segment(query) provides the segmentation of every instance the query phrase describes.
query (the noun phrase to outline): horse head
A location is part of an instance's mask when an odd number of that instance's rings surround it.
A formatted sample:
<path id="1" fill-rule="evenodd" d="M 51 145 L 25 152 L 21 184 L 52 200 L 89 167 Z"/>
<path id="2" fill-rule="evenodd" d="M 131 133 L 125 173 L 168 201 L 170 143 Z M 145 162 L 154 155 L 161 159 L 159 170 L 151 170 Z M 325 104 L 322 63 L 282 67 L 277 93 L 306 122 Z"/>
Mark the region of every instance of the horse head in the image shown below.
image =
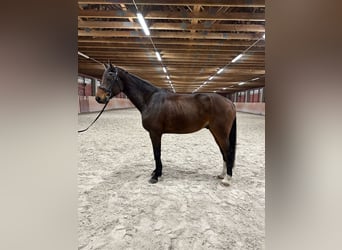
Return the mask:
<path id="1" fill-rule="evenodd" d="M 111 98 L 120 93 L 123 89 L 122 83 L 119 76 L 119 68 L 115 66 L 114 67 L 110 61 L 108 64 L 104 64 L 105 69 L 102 78 L 102 82 L 98 88 L 96 94 L 96 98 L 95 98 L 98 103 L 104 103 L 108 102 Z"/>

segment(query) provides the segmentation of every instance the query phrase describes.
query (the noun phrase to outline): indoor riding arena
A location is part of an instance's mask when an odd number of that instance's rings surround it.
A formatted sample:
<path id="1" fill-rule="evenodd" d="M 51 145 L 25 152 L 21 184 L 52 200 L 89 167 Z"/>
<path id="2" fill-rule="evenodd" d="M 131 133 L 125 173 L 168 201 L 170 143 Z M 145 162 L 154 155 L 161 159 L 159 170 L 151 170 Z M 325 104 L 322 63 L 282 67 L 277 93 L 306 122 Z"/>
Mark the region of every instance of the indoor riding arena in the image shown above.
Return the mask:
<path id="1" fill-rule="evenodd" d="M 157 1 L 151 0 L 110 1 L 105 0 L 78 0 L 79 11 L 78 18 L 78 130 L 88 129 L 78 133 L 79 154 L 78 175 L 78 189 L 79 249 L 85 250 L 142 249 L 265 249 L 265 1 L 253 0 L 210 1 L 192 0 Z M 220 138 L 214 138 L 211 125 L 213 121 L 220 121 L 227 110 L 213 102 L 216 98 L 231 105 L 236 122 L 236 136 L 235 159 L 231 180 L 228 166 L 231 158 L 218 145 Z M 186 127 L 189 122 L 196 123 L 196 119 L 189 119 L 182 123 L 182 119 L 170 120 L 149 119 L 150 123 L 146 126 L 145 117 L 152 117 L 149 112 L 156 110 L 161 113 L 166 102 L 176 115 L 186 119 L 198 113 L 204 119 L 204 113 L 211 119 L 199 125 L 201 129 L 188 133 L 180 133 L 180 128 Z M 164 126 L 177 127 L 176 132 L 162 132 L 161 148 L 152 143 L 152 129 L 160 123 Z M 234 127 L 231 119 L 217 126 L 232 133 Z M 155 182 L 151 182 L 158 171 L 158 149 L 161 155 L 162 174 Z M 157 94 L 169 99 L 158 102 Z M 203 106 L 203 100 L 211 100 L 210 106 Z M 164 112 L 163 117 L 170 117 L 172 112 Z M 229 148 L 234 144 L 228 137 L 227 141 Z M 150 92 L 143 92 L 145 83 Z M 138 79 L 134 84 L 126 79 Z M 178 102 L 179 98 L 185 98 L 183 103 Z M 193 112 L 195 104 L 200 108 Z M 229 184 L 223 182 L 229 177 Z M 125 79 L 126 75 L 134 77 Z M 228 164 L 223 161 L 226 156 Z M 225 174 L 224 180 L 219 176 Z"/>

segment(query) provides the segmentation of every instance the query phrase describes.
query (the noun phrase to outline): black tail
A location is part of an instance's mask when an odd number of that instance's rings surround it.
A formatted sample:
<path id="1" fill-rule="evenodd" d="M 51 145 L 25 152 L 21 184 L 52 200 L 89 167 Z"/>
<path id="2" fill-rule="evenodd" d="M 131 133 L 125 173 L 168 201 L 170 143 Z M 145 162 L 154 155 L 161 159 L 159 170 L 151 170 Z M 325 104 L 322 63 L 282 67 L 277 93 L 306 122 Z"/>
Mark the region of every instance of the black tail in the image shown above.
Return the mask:
<path id="1" fill-rule="evenodd" d="M 234 166 L 236 151 L 236 139 L 237 135 L 236 122 L 236 118 L 235 116 L 232 127 L 230 131 L 229 137 L 229 141 L 227 165 L 227 174 L 231 176 L 232 176 L 232 170 Z"/>

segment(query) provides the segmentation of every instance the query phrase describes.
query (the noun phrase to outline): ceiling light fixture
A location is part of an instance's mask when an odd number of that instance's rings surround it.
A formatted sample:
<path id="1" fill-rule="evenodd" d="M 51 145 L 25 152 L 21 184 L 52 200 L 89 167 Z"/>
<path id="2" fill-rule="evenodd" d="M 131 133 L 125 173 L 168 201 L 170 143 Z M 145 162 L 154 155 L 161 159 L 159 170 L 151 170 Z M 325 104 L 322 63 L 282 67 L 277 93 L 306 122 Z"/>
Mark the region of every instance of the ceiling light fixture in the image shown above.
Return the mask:
<path id="1" fill-rule="evenodd" d="M 87 59 L 89 59 L 89 56 L 86 55 L 78 51 L 78 55 L 79 55 Z"/>
<path id="2" fill-rule="evenodd" d="M 244 54 L 241 54 L 237 56 L 232 60 L 233 63 L 240 59 L 243 55 Z"/>
<path id="3" fill-rule="evenodd" d="M 167 71 L 165 67 L 163 67 L 164 74 L 165 73 L 167 73 Z"/>
<path id="4" fill-rule="evenodd" d="M 217 73 L 218 74 L 219 74 L 225 69 L 223 68 L 222 68 L 218 70 Z"/>
<path id="5" fill-rule="evenodd" d="M 161 61 L 162 61 L 161 57 L 159 53 L 159 52 L 156 51 L 155 53 L 158 60 Z"/>
<path id="6" fill-rule="evenodd" d="M 144 18 L 141 13 L 138 12 L 137 15 L 137 17 L 141 26 L 143 29 L 146 36 L 149 36 L 150 34 L 150 32 L 144 19 Z"/>
<path id="7" fill-rule="evenodd" d="M 208 80 L 212 80 L 214 77 L 215 76 L 211 76 L 211 78 L 210 76 Z"/>
<path id="8" fill-rule="evenodd" d="M 231 61 L 218 70 L 215 74 L 211 76 L 208 80 L 210 80 L 216 75 L 221 73 L 224 68 L 229 67 L 230 64 L 234 63 L 240 59 L 246 52 L 261 40 L 263 39 L 261 38 L 265 39 L 265 32 L 262 37 L 261 37 L 257 40 L 240 54 L 237 56 Z M 237 84 L 240 85 L 242 85 L 246 83 L 247 82 L 241 82 Z M 260 78 L 255 78 L 252 80 L 248 80 L 250 81 L 254 81 L 259 79 Z M 208 83 L 206 81 L 200 86 L 202 86 Z M 197 91 L 200 88 L 198 88 L 194 90 L 193 93 Z M 231 86 L 229 87 L 233 88 L 236 86 Z"/>

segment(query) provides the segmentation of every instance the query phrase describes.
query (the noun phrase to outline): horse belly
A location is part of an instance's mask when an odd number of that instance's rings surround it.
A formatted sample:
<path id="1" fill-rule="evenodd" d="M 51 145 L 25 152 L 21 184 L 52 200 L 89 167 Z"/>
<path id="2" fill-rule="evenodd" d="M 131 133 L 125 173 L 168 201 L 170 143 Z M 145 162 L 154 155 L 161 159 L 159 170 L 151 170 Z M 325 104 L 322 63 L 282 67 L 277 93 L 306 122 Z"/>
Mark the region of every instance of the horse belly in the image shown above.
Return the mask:
<path id="1" fill-rule="evenodd" d="M 191 133 L 199 130 L 205 127 L 209 124 L 209 120 L 207 118 L 203 117 L 198 117 L 191 115 L 186 116 L 184 115 L 177 115 L 175 116 L 170 117 L 165 121 L 164 126 L 164 132 L 167 133 Z"/>

